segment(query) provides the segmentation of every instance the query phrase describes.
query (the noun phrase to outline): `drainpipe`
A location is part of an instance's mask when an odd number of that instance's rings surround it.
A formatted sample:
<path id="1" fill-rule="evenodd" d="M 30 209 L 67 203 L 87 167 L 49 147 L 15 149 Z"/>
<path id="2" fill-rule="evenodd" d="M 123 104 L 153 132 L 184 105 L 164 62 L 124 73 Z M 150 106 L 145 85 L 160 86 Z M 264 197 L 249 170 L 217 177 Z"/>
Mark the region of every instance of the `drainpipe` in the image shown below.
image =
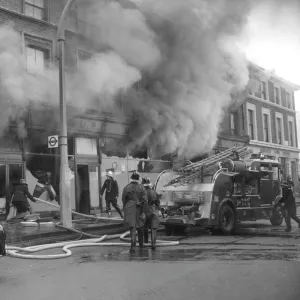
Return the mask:
<path id="1" fill-rule="evenodd" d="M 67 15 L 74 0 L 69 0 L 65 6 L 59 21 L 58 27 L 57 34 L 59 53 L 59 86 L 60 108 L 60 207 L 61 223 L 63 226 L 70 227 L 72 226 L 72 219 L 70 197 L 70 180 L 68 170 L 68 156 L 67 133 L 67 122 L 66 101 L 65 78 L 65 20 Z"/>

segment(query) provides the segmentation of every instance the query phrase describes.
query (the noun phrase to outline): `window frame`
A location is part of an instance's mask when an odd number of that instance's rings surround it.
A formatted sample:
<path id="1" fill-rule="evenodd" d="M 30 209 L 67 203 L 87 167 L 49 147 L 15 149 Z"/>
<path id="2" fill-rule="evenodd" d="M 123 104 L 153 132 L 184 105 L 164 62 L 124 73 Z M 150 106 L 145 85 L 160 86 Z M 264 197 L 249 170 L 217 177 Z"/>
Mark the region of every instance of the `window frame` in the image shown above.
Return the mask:
<path id="1" fill-rule="evenodd" d="M 256 106 L 253 104 L 247 103 L 246 108 L 247 112 L 247 129 L 248 135 L 249 135 L 251 140 L 258 140 L 257 129 L 257 123 L 256 110 Z M 253 112 L 253 129 L 254 139 L 251 138 L 249 128 L 249 110 L 252 110 Z"/>
<path id="2" fill-rule="evenodd" d="M 43 51 L 46 54 L 45 59 L 45 63 L 46 68 L 50 68 L 52 66 L 53 54 L 53 41 L 49 39 L 42 37 L 29 34 L 23 32 L 23 53 L 26 66 L 26 71 L 27 69 L 27 56 L 26 51 L 27 47 L 28 47 Z M 35 72 L 30 72 L 28 73 L 33 75 L 38 74 Z"/>
<path id="3" fill-rule="evenodd" d="M 276 140 L 277 144 L 281 145 L 285 145 L 285 138 L 284 129 L 283 114 L 278 112 L 276 112 L 275 115 L 275 120 L 276 136 Z M 282 143 L 279 143 L 278 134 L 278 127 L 277 120 L 278 118 L 281 119 L 281 133 Z"/>
<path id="4" fill-rule="evenodd" d="M 274 83 L 274 103 L 278 105 L 282 106 L 281 91 L 281 87 L 277 84 Z M 276 102 L 275 92 L 276 88 L 278 89 L 279 97 L 279 103 Z"/>
<path id="5" fill-rule="evenodd" d="M 271 120 L 271 114 L 270 109 L 262 108 L 262 122 L 263 134 L 263 138 L 264 142 L 272 143 L 272 137 Z M 267 115 L 268 117 L 268 129 L 269 141 L 266 141 L 265 131 L 264 124 L 264 115 Z"/>
<path id="6" fill-rule="evenodd" d="M 268 82 L 265 80 L 260 79 L 260 97 L 262 100 L 269 101 L 269 97 L 268 86 Z M 263 98 L 262 87 L 264 83 L 266 88 L 265 97 L 267 98 Z"/>
<path id="7" fill-rule="evenodd" d="M 292 147 L 297 147 L 296 144 L 296 140 L 295 123 L 295 118 L 292 116 L 288 116 L 288 138 L 289 146 Z M 292 140 L 293 144 L 292 146 L 290 138 L 291 137 L 290 126 L 289 126 L 291 121 L 293 128 L 292 136 L 293 142 Z"/>
<path id="8" fill-rule="evenodd" d="M 292 110 L 293 109 L 292 96 L 292 95 L 289 91 L 285 90 L 285 94 L 286 100 L 287 108 Z M 289 96 L 289 100 L 288 98 L 287 96 Z"/>
<path id="9" fill-rule="evenodd" d="M 23 0 L 23 14 L 28 17 L 32 18 L 36 20 L 45 21 L 49 21 L 49 0 L 43 0 L 43 7 L 41 7 L 32 3 L 28 3 L 28 0 Z M 39 9 L 42 11 L 42 18 L 40 19 L 30 15 L 26 14 L 26 6 L 28 6 Z"/>
<path id="10" fill-rule="evenodd" d="M 236 112 L 231 112 L 229 116 L 230 124 L 230 134 L 234 136 L 235 135 L 237 135 L 237 127 L 236 124 L 237 126 L 236 122 L 237 124 L 236 119 L 237 116 Z"/>

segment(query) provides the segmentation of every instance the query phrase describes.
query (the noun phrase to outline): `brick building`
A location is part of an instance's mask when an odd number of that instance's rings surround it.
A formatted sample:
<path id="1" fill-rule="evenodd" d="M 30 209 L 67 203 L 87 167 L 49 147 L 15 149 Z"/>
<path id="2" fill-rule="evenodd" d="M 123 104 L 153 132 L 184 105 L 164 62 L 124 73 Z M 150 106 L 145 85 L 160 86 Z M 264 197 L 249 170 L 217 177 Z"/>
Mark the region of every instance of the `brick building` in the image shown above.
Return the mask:
<path id="1" fill-rule="evenodd" d="M 84 213 L 88 213 L 94 208 L 102 207 L 102 200 L 99 194 L 100 189 L 107 170 L 113 170 L 119 183 L 120 191 L 128 183 L 131 170 L 137 169 L 151 177 L 155 178 L 162 169 L 168 168 L 170 162 L 143 160 L 128 152 L 123 141 L 127 135 L 130 122 L 122 117 L 122 106 L 119 112 L 105 112 L 99 109 L 95 100 L 96 104 L 84 109 L 68 102 L 68 144 L 71 186 L 72 208 Z M 2 108 L 6 105 L 7 111 L 2 113 L 8 113 L 12 116 L 2 129 L 0 151 L 0 202 L 5 200 L 7 193 L 13 182 L 19 181 L 20 178 L 25 177 L 32 193 L 42 186 L 42 181 L 51 176 L 51 183 L 59 199 L 59 148 L 49 149 L 48 144 L 48 136 L 59 135 L 59 102 L 50 104 L 44 99 L 38 102 L 30 101 L 18 105 L 0 98 Z M 56 51 L 57 25 L 62 11 L 67 1 L 63 0 L 0 0 L 0 26 L 11 25 L 21 38 L 20 44 L 26 65 L 27 72 L 33 76 L 38 73 L 42 73 L 47 66 L 57 66 Z M 66 71 L 70 72 L 75 71 L 78 61 L 90 58 L 95 50 L 99 51 L 99 43 L 97 47 L 84 33 L 89 25 L 78 16 L 75 2 L 67 19 L 66 44 Z M 40 203 L 32 204 L 34 211 L 47 211 L 53 209 Z M 26 135 L 21 138 L 19 133 L 21 124 L 26 130 Z M 49 196 L 45 192 L 41 197 L 48 200 Z"/>
<path id="2" fill-rule="evenodd" d="M 298 175 L 299 171 L 298 164 L 300 151 L 298 147 L 297 126 L 294 94 L 300 87 L 281 78 L 272 73 L 265 70 L 255 64 L 251 64 L 249 69 L 250 71 L 250 93 L 245 100 L 244 108 L 245 124 L 250 140 L 250 147 L 254 153 L 264 152 L 263 153 L 281 161 L 284 176 L 291 175 L 294 182 L 298 184 Z"/>
<path id="3" fill-rule="evenodd" d="M 275 159 L 279 159 L 281 163 L 284 176 L 291 175 L 293 180 L 298 186 L 299 178 L 299 155 L 297 127 L 297 119 L 295 107 L 295 99 L 294 94 L 300 87 L 277 76 L 250 62 L 249 67 L 250 80 L 246 98 L 240 106 L 227 111 L 220 126 L 220 131 L 214 151 L 227 149 L 234 146 L 248 145 L 254 154 L 262 153 Z"/>

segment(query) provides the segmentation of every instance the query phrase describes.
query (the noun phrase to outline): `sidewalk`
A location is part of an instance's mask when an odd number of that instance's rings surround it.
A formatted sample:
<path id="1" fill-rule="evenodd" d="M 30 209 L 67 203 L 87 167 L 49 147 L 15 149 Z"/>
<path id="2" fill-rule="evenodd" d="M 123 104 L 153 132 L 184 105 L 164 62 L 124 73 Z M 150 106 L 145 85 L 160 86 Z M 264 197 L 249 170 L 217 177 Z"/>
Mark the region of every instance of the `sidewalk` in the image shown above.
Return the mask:
<path id="1" fill-rule="evenodd" d="M 66 229 L 59 228 L 54 225 L 51 226 L 47 225 L 48 226 L 43 225 L 31 227 L 23 226 L 19 223 L 14 223 L 0 222 L 1 226 L 2 224 L 7 234 L 7 238 L 6 245 L 14 245 L 23 247 L 56 242 L 68 240 L 84 239 L 89 238 L 81 234 L 76 233 Z M 117 221 L 111 220 L 99 220 L 99 221 L 84 219 L 73 221 L 73 228 L 81 231 L 85 233 L 89 233 L 95 235 L 101 236 L 105 234 L 112 234 L 123 233 L 125 230 L 123 223 Z M 53 220 L 54 223 L 58 223 L 60 220 Z M 117 217 L 118 215 L 113 213 L 113 217 Z M 102 216 L 106 217 L 107 213 Z"/>
<path id="2" fill-rule="evenodd" d="M 4 222 L 0 222 L 3 226 L 7 234 L 7 245 L 15 245 L 23 247 L 57 242 L 69 240 L 84 239 L 89 238 L 73 232 L 53 226 L 50 227 L 44 226 L 26 227 L 21 225 L 20 223 L 12 224 Z M 291 237 L 300 237 L 300 229 L 297 228 L 296 223 L 292 221 L 293 228 L 292 232 L 288 233 L 284 232 L 285 225 L 284 221 L 282 226 L 272 227 L 267 219 L 254 222 L 243 222 L 239 227 L 237 234 L 242 235 L 252 234 L 259 236 L 268 236 Z M 123 223 L 117 222 L 113 220 L 101 220 L 97 221 L 84 219 L 80 221 L 75 221 L 73 224 L 73 228 L 84 232 L 101 236 L 105 234 L 114 234 L 123 233 L 125 230 Z M 300 198 L 297 198 L 297 215 L 300 216 Z M 112 213 L 112 217 L 118 217 L 117 213 L 113 211 Z M 54 224 L 58 222 L 58 220 L 53 220 Z M 104 217 L 107 217 L 107 214 L 103 214 Z"/>

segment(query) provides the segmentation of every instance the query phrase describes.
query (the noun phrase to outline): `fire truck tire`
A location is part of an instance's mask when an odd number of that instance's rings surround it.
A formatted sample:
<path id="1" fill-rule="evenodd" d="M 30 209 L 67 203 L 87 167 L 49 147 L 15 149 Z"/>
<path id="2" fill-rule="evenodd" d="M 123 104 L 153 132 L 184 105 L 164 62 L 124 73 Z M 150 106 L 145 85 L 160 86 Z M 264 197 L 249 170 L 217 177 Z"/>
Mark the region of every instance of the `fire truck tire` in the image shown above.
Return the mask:
<path id="1" fill-rule="evenodd" d="M 282 223 L 284 218 L 283 215 L 282 208 L 278 205 L 273 208 L 272 217 L 271 216 L 270 221 L 272 225 L 273 226 L 280 226 Z"/>
<path id="2" fill-rule="evenodd" d="M 235 229 L 236 225 L 236 218 L 235 213 L 233 209 L 230 205 L 226 204 L 225 204 L 220 208 L 219 215 L 219 229 L 225 234 L 232 234 Z"/>

